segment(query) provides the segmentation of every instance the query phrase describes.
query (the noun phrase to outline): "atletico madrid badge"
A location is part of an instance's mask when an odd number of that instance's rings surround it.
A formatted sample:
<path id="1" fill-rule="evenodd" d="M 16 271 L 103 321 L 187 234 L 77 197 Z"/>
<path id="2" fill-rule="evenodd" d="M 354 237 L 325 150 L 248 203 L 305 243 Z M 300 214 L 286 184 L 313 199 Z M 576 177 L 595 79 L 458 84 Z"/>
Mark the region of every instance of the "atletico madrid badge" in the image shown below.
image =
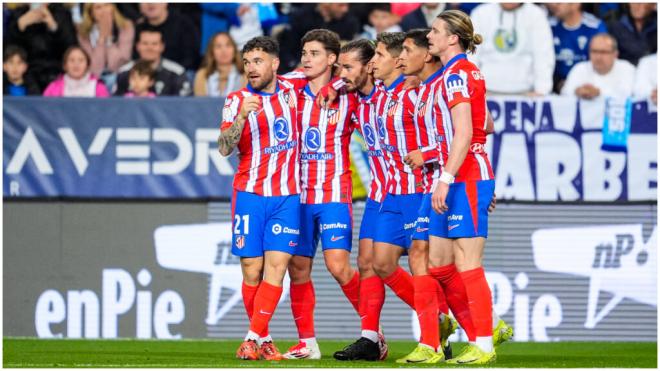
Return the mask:
<path id="1" fill-rule="evenodd" d="M 339 120 L 340 114 L 340 113 L 338 109 L 328 109 L 327 114 L 328 121 L 329 125 L 336 125 Z"/>
<path id="2" fill-rule="evenodd" d="M 245 245 L 245 236 L 244 236 L 240 235 L 242 236 L 237 236 L 236 239 L 235 243 L 237 248 L 240 249 L 242 249 Z"/>

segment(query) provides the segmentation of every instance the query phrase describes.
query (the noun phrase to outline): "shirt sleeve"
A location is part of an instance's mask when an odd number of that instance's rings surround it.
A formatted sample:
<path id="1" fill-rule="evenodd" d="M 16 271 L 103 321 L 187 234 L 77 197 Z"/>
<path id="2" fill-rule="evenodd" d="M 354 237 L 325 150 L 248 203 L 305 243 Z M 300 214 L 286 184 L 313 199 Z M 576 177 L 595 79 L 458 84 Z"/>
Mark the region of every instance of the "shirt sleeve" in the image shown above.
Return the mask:
<path id="1" fill-rule="evenodd" d="M 447 107 L 450 109 L 460 103 L 467 102 L 468 104 L 471 100 L 471 97 L 474 90 L 474 84 L 468 71 L 466 71 L 461 69 L 447 76 L 444 82 L 445 86 L 444 85 L 447 97 Z M 438 99 L 441 99 L 440 95 Z"/>
<path id="2" fill-rule="evenodd" d="M 221 131 L 228 129 L 234 122 L 238 113 L 242 98 L 237 94 L 231 94 L 225 99 L 225 103 L 222 112 L 222 118 L 220 127 Z"/>

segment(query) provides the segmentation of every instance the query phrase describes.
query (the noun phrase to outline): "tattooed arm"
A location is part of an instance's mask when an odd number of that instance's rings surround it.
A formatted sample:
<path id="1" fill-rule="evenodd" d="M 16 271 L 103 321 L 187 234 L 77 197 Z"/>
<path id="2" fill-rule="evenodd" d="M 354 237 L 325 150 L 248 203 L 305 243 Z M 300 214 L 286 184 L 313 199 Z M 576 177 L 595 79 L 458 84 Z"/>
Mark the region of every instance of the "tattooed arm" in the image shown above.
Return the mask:
<path id="1" fill-rule="evenodd" d="M 240 112 L 229 127 L 221 131 L 221 133 L 218 139 L 218 144 L 219 152 L 224 156 L 229 156 L 233 151 L 240 140 L 244 127 L 245 123 L 250 112 L 258 110 L 260 106 L 261 101 L 258 96 L 251 96 L 244 99 Z"/>

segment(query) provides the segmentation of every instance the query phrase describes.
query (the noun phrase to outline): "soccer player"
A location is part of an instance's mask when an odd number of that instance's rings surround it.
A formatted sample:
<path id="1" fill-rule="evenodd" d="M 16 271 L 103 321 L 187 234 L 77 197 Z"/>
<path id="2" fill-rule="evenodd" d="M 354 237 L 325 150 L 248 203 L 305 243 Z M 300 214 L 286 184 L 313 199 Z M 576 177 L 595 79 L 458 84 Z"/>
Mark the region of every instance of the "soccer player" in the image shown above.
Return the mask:
<path id="1" fill-rule="evenodd" d="M 376 217 L 385 193 L 387 166 L 377 135 L 375 105 L 379 91 L 375 84 L 371 71 L 370 61 L 373 57 L 375 52 L 372 42 L 365 39 L 358 39 L 343 45 L 339 56 L 340 76 L 345 83 L 346 90 L 355 94 L 359 97 L 359 105 L 357 109 L 358 127 L 365 141 L 369 162 L 371 182 L 360 229 L 359 236 L 358 268 L 360 277 L 359 298 L 359 312 L 361 319 L 361 337 L 359 341 L 368 350 L 362 353 L 363 358 L 373 360 L 378 359 L 382 360 L 386 358 L 388 351 L 387 345 L 379 329 L 380 314 L 385 298 L 384 284 L 382 279 L 376 274 L 373 268 L 373 259 L 374 253 L 373 240 L 377 226 Z M 335 358 L 345 360 L 348 355 L 343 351 L 335 352 Z"/>
<path id="2" fill-rule="evenodd" d="M 375 54 L 372 59 L 374 78 L 382 80 L 383 86 L 375 101 L 376 122 L 377 136 L 388 166 L 386 193 L 376 218 L 370 222 L 378 225 L 373 238 L 374 246 L 373 267 L 375 272 L 405 303 L 414 308 L 414 293 L 412 276 L 398 265 L 399 257 L 406 252 L 410 245 L 412 230 L 421 201 L 421 170 L 414 171 L 402 161 L 409 151 L 417 149 L 416 135 L 411 115 L 404 115 L 404 112 L 412 112 L 416 98 L 415 89 L 404 89 L 404 76 L 401 72 L 399 56 L 404 38 L 404 33 L 380 33 L 377 38 Z M 355 360 L 360 359 L 373 360 L 378 359 L 378 346 L 372 339 L 361 337 L 358 341 L 335 353 L 334 358 L 342 360 Z M 382 304 L 374 303 L 382 308 Z"/>
<path id="3" fill-rule="evenodd" d="M 482 42 L 481 35 L 475 34 L 470 18 L 463 12 L 452 10 L 442 13 L 437 17 L 428 36 L 430 53 L 439 56 L 444 66 L 441 94 L 449 109 L 448 117 L 444 117 L 445 137 L 441 143 L 439 160 L 443 169 L 432 195 L 432 205 L 434 212 L 430 217 L 430 264 L 434 267 L 433 255 L 453 249 L 456 266 L 444 266 L 448 274 L 454 274 L 457 267 L 464 284 L 476 339 L 475 343 L 470 343 L 465 352 L 448 362 L 459 364 L 485 364 L 495 361 L 496 357 L 493 343 L 491 294 L 481 263 L 488 227 L 488 206 L 494 194 L 493 172 L 484 149 L 487 125 L 486 90 L 483 76 L 476 66 L 467 60 L 465 51 L 474 53 L 476 46 Z"/>
<path id="4" fill-rule="evenodd" d="M 220 136 L 218 140 L 219 150 L 222 155 L 229 156 L 238 147 L 239 163 L 234 179 L 234 193 L 232 201 L 232 253 L 240 257 L 243 279 L 242 294 L 250 325 L 247 335 L 237 351 L 237 358 L 252 360 L 262 359 L 277 360 L 283 358 L 268 334 L 268 325 L 282 293 L 282 282 L 292 255 L 299 242 L 300 196 L 298 153 L 299 129 L 297 118 L 297 96 L 293 84 L 276 78 L 279 61 L 278 57 L 279 47 L 276 41 L 269 37 L 256 37 L 246 43 L 242 52 L 248 83 L 245 88 L 228 95 L 224 105 Z"/>
<path id="5" fill-rule="evenodd" d="M 349 259 L 352 243 L 352 187 L 349 152 L 350 139 L 356 124 L 354 119 L 358 102 L 354 94 L 341 94 L 328 108 L 321 108 L 316 103 L 316 96 L 323 87 L 330 83 L 335 64 L 340 51 L 340 42 L 338 34 L 325 29 L 315 29 L 306 33 L 301 41 L 303 45 L 301 61 L 303 73 L 308 81 L 300 93 L 298 103 L 298 119 L 301 134 L 300 157 L 301 179 L 301 191 L 300 239 L 288 268 L 291 281 L 290 294 L 292 311 L 299 335 L 299 343 L 291 347 L 283 356 L 288 359 L 321 359 L 321 353 L 315 337 L 314 322 L 315 295 L 311 277 L 313 259 L 320 239 L 326 266 L 358 313 L 359 273 L 351 267 Z"/>

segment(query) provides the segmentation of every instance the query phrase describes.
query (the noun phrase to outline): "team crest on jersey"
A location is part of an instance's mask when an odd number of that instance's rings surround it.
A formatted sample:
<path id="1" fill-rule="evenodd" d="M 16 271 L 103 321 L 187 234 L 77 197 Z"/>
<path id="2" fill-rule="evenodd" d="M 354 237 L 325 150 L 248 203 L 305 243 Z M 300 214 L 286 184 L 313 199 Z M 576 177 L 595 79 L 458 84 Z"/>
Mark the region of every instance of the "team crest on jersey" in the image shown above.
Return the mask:
<path id="1" fill-rule="evenodd" d="M 327 112 L 328 125 L 336 125 L 339 120 L 340 115 L 340 111 L 337 109 L 328 109 Z"/>
<path id="2" fill-rule="evenodd" d="M 235 244 L 238 249 L 242 249 L 245 245 L 245 236 L 241 235 L 242 236 L 237 236 L 236 239 Z"/>
<path id="3" fill-rule="evenodd" d="M 419 105 L 417 114 L 419 117 L 423 117 L 425 113 L 425 110 L 426 102 L 422 101 Z"/>
<path id="4" fill-rule="evenodd" d="M 393 116 L 395 113 L 398 107 L 398 101 L 394 99 L 391 99 L 388 103 L 386 111 L 388 116 Z"/>
<path id="5" fill-rule="evenodd" d="M 289 137 L 289 125 L 287 120 L 283 117 L 277 117 L 274 121 L 272 130 L 275 137 L 279 142 L 286 141 Z"/>
<path id="6" fill-rule="evenodd" d="M 460 71 L 459 73 L 452 74 L 447 77 L 445 82 L 447 93 L 448 98 L 450 101 L 453 100 L 455 94 L 460 93 L 464 97 L 469 98 L 469 95 L 467 89 L 466 77 L 464 72 Z"/>
<path id="7" fill-rule="evenodd" d="M 285 102 L 290 106 L 288 107 L 294 108 L 295 106 L 295 98 L 292 91 L 288 91 L 288 92 L 284 94 L 284 98 Z"/>

